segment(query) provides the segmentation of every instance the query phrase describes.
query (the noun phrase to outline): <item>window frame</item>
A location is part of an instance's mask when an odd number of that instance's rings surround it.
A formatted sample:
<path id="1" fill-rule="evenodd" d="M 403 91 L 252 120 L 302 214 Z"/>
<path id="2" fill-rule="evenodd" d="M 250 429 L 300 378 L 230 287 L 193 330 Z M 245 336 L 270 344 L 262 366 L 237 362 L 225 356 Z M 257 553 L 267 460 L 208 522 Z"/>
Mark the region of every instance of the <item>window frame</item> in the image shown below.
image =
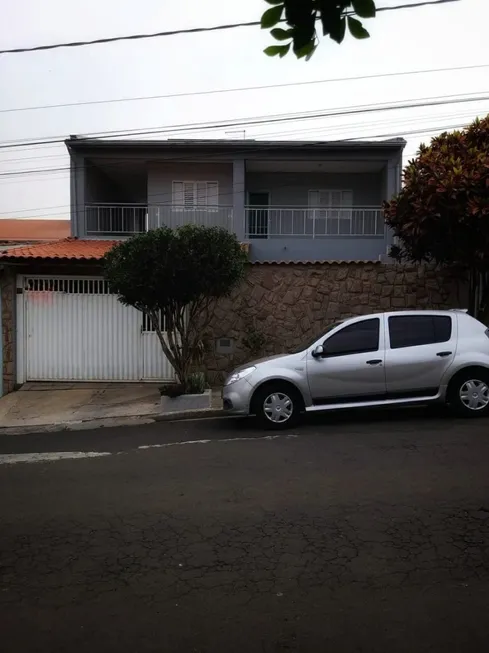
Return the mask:
<path id="1" fill-rule="evenodd" d="M 382 349 L 382 337 L 381 337 L 383 325 L 383 321 L 381 317 L 378 316 L 374 317 L 365 317 L 365 319 L 359 319 L 354 322 L 344 324 L 329 335 L 319 343 L 325 351 L 328 342 L 338 334 L 351 327 L 353 327 L 363 323 L 376 321 L 378 326 L 378 332 L 377 345 L 375 349 L 371 348 L 365 350 L 364 348 L 348 352 L 344 352 L 331 354 L 324 351 L 320 358 L 334 358 L 362 354 L 380 352 Z"/>
<path id="2" fill-rule="evenodd" d="M 340 236 L 347 236 L 351 234 L 352 228 L 354 194 L 352 189 L 341 189 L 317 188 L 308 190 L 308 210 L 307 215 L 310 220 L 325 220 L 325 235 Z M 329 204 L 324 206 L 311 204 L 311 194 L 316 192 L 318 196 L 322 193 L 329 193 Z M 341 200 L 338 206 L 333 203 L 333 193 L 338 193 L 341 197 L 346 193 L 350 194 L 351 200 L 349 204 L 345 204 L 345 208 L 342 208 L 343 204 Z M 338 220 L 338 228 L 336 233 L 329 231 L 328 226 L 331 220 Z M 341 232 L 340 227 L 341 224 L 349 224 L 349 228 L 350 234 Z"/>
<path id="3" fill-rule="evenodd" d="M 452 339 L 454 332 L 454 318 L 450 315 L 429 314 L 427 315 L 419 313 L 412 313 L 414 314 L 396 315 L 389 315 L 387 319 L 386 330 L 388 337 L 388 346 L 389 350 L 394 351 L 402 349 L 410 349 L 414 347 L 425 347 L 435 345 L 441 345 L 448 342 Z M 434 340 L 430 342 L 393 346 L 390 327 L 391 320 L 402 320 L 415 319 L 417 318 L 423 318 L 421 319 L 431 318 L 432 322 L 433 336 L 436 337 L 436 329 L 434 320 L 437 318 L 447 318 L 450 322 L 450 334 L 447 340 Z"/>
<path id="4" fill-rule="evenodd" d="M 216 180 L 184 180 L 178 179 L 176 180 L 172 180 L 172 209 L 177 212 L 196 211 L 217 212 L 219 208 L 219 182 Z M 201 205 L 195 202 L 198 198 L 198 184 L 206 184 L 206 205 Z M 193 204 L 188 206 L 185 205 L 185 184 L 193 184 Z M 183 203 L 177 203 L 175 200 L 178 192 L 175 187 L 177 183 L 182 185 Z M 215 186 L 215 203 L 210 204 L 208 203 L 209 195 L 209 184 Z"/>
<path id="5" fill-rule="evenodd" d="M 314 209 L 326 209 L 330 208 L 335 209 L 341 209 L 343 205 L 341 202 L 339 206 L 334 205 L 332 202 L 327 206 L 314 206 L 311 202 L 311 193 L 328 193 L 332 201 L 332 193 L 337 193 L 341 194 L 346 193 L 351 193 L 351 205 L 345 205 L 346 208 L 353 208 L 353 190 L 346 188 L 341 189 L 319 188 L 313 188 L 308 190 L 308 207 Z"/>

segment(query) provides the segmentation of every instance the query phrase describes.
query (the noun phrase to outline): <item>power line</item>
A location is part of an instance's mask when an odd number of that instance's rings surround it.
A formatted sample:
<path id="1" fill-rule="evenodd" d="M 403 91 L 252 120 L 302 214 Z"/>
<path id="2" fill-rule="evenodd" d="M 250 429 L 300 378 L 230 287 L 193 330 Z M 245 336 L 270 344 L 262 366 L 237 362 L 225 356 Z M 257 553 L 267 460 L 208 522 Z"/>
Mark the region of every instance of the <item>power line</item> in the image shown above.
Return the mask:
<path id="1" fill-rule="evenodd" d="M 331 126 L 321 125 L 307 129 L 296 129 L 284 131 L 260 133 L 260 138 L 274 138 L 284 136 L 300 136 L 304 135 L 304 138 L 310 137 L 319 138 L 321 134 L 327 134 L 327 140 L 329 140 L 329 134 L 332 132 L 361 129 L 385 128 L 385 120 L 381 119 L 374 121 L 369 120 L 367 124 L 363 121 L 352 123 L 345 123 Z M 475 117 L 473 111 L 468 112 L 466 111 L 433 116 L 431 113 L 425 113 L 419 116 L 412 118 L 399 118 L 395 120 L 389 121 L 389 128 L 404 129 L 412 128 L 414 123 L 422 123 L 434 118 L 439 121 L 454 119 L 459 120 L 466 119 L 471 121 Z M 477 113 L 483 114 L 489 111 L 489 105 L 486 109 Z"/>
<path id="2" fill-rule="evenodd" d="M 415 130 L 408 132 L 404 132 L 405 135 L 426 134 L 435 131 L 443 131 L 462 128 L 466 125 L 457 124 L 442 127 L 436 126 Z M 68 212 L 72 210 L 70 205 L 56 205 L 49 207 L 37 207 L 9 212 L 9 215 L 12 215 L 22 213 L 30 213 L 34 211 L 62 208 L 66 208 Z M 363 138 L 378 138 L 395 137 L 401 135 L 398 133 L 391 133 L 389 134 L 378 134 L 360 137 L 354 137 L 351 139 L 342 139 L 337 142 L 341 142 L 353 140 L 357 140 Z M 35 218 L 52 217 L 52 218 L 66 215 L 66 211 L 62 213 L 43 213 L 31 217 Z M 235 191 L 219 195 L 221 198 L 226 195 L 233 196 Z M 414 154 L 412 153 L 408 155 L 403 154 L 403 157 L 411 158 Z M 166 195 L 170 196 L 171 192 Z M 78 214 L 77 210 L 74 215 Z M 84 212 L 84 209 L 79 210 Z"/>
<path id="3" fill-rule="evenodd" d="M 44 159 L 63 158 L 67 155 L 66 152 L 62 154 L 44 155 L 24 157 L 11 158 L 7 159 L 0 158 L 0 165 L 5 163 L 9 163 L 23 161 L 35 160 Z"/>
<path id="4" fill-rule="evenodd" d="M 316 134 L 336 132 L 364 126 L 366 126 L 364 122 L 358 122 L 354 123 L 349 122 L 332 125 L 321 125 L 305 129 L 296 129 L 284 131 L 276 131 L 260 133 L 259 138 L 271 138 L 279 136 L 290 136 L 300 134 L 316 135 Z M 0 166 L 9 163 L 29 161 L 34 160 L 65 159 L 69 156 L 65 149 L 63 153 L 50 155 L 43 154 L 36 156 L 9 158 L 5 159 L 0 156 Z M 434 117 L 430 114 L 426 113 L 419 116 L 410 118 L 406 117 L 393 120 L 388 124 L 399 126 L 419 122 Z M 470 118 L 474 116 L 473 111 L 468 112 L 466 111 L 462 113 L 459 112 L 446 114 L 441 114 L 435 117 L 440 120 L 456 118 L 454 119 Z M 374 121 L 369 121 L 368 126 L 384 124 L 384 119 Z M 39 151 L 39 148 L 26 148 L 22 151 L 35 150 Z M 479 113 L 489 112 L 489 108 L 483 109 Z M 51 149 L 56 148 L 59 146 L 50 146 L 45 149 Z M 134 156 L 130 160 L 134 160 Z"/>
<path id="5" fill-rule="evenodd" d="M 379 126 L 386 123 L 382 120 L 376 121 L 369 121 L 368 125 L 362 122 L 338 124 L 329 126 L 324 125 L 306 129 L 260 133 L 259 138 L 269 138 L 295 136 L 299 134 L 305 134 L 310 135 L 315 139 L 317 134 L 326 133 L 329 135 L 336 132 L 350 131 L 357 128 Z M 4 159 L 0 157 L 0 166 L 7 164 L 26 162 L 34 160 L 46 160 L 55 159 L 66 160 L 69 156 L 67 152 L 60 154 L 10 158 Z M 424 114 L 415 118 L 403 118 L 399 120 L 390 121 L 389 125 L 401 129 L 401 125 L 421 122 L 432 117 L 430 114 Z M 450 118 L 460 119 L 473 117 L 473 112 L 458 113 L 444 114 L 437 116 L 438 119 Z M 39 168 L 39 172 L 45 171 L 49 172 L 50 168 Z M 126 160 L 137 160 L 137 157 Z M 10 172 L 23 172 L 14 170 Z"/>
<path id="6" fill-rule="evenodd" d="M 260 134 L 260 138 L 281 136 L 286 137 L 299 134 L 306 134 L 314 136 L 324 133 L 326 140 L 332 140 L 331 135 L 340 132 L 351 132 L 352 130 L 366 128 L 374 128 L 385 124 L 383 120 L 369 121 L 368 125 L 363 122 L 350 122 L 341 124 L 317 126 L 311 129 L 295 130 L 291 131 L 269 132 L 264 134 Z M 66 172 L 70 170 L 70 166 L 37 168 L 30 170 L 23 169 L 4 172 L 0 172 L 0 177 L 5 177 L 47 173 L 52 175 Z M 389 123 L 391 127 L 397 128 L 400 132 L 404 133 L 408 126 L 414 126 L 413 123 L 419 123 L 435 117 L 426 113 L 422 115 L 412 118 L 399 118 Z M 473 112 L 457 112 L 436 116 L 437 120 L 452 119 L 469 119 L 473 118 Z M 51 157 L 31 157 L 1 160 L 0 164 L 14 161 L 18 162 L 39 159 L 58 158 L 65 159 L 68 155 L 67 153 L 62 155 L 54 155 Z M 123 165 L 128 162 L 132 162 L 137 161 L 139 157 L 118 157 L 118 161 L 110 164 L 106 164 L 106 167 L 115 168 Z M 362 135 L 355 138 L 362 139 Z M 146 160 L 146 157 L 142 157 L 141 160 Z"/>
<path id="7" fill-rule="evenodd" d="M 259 26 L 261 21 L 244 22 L 205 27 L 200 27 L 141 34 L 134 34 L 125 36 L 111 37 L 82 41 L 68 42 L 37 46 L 0 50 L 0 54 L 13 54 L 40 51 L 52 50 L 62 48 L 70 48 L 110 43 L 123 41 L 149 39 L 179 35 L 211 32 L 227 30 L 244 27 Z M 432 5 L 439 5 L 460 1 L 458 0 L 427 0 L 419 2 L 377 8 L 377 12 L 417 8 Z"/>
<path id="8" fill-rule="evenodd" d="M 436 96 L 432 98 L 422 98 L 419 102 L 407 101 L 399 101 L 395 104 L 389 105 L 382 103 L 367 106 L 363 105 L 351 108 L 340 108 L 327 111 L 314 111 L 298 113 L 276 114 L 240 119 L 233 119 L 216 123 L 196 123 L 173 125 L 166 127 L 155 127 L 142 130 L 130 130 L 95 132 L 88 136 L 78 137 L 79 142 L 96 138 L 114 138 L 163 134 L 171 134 L 181 132 L 217 130 L 230 127 L 257 126 L 268 124 L 299 121 L 329 117 L 333 117 L 403 109 L 418 108 L 451 104 L 466 103 L 489 100 L 489 96 L 469 97 L 465 95 L 452 95 Z M 62 136 L 57 138 L 21 142 L 11 141 L 0 144 L 0 149 L 11 149 L 24 146 L 58 143 L 64 143 Z M 486 93 L 484 90 L 478 93 Z"/>
<path id="9" fill-rule="evenodd" d="M 401 135 L 406 135 L 425 134 L 433 132 L 441 132 L 446 130 L 463 128 L 466 124 L 446 125 L 442 127 L 438 125 L 407 131 L 389 133 L 362 135 L 340 139 L 335 139 L 328 142 L 333 143 L 360 141 L 365 139 L 388 138 L 397 137 Z M 177 158 L 168 160 L 174 163 L 183 163 L 191 160 L 195 160 L 195 154 L 188 158 Z M 27 176 L 36 172 L 48 172 L 49 169 L 35 171 L 19 171 L 18 174 Z M 122 165 L 126 161 L 134 161 L 134 159 L 127 159 L 116 163 L 110 164 L 107 166 L 112 168 L 118 165 Z M 61 205 L 50 207 L 39 207 L 33 210 L 55 208 L 59 208 Z M 261 152 L 272 149 L 269 145 L 260 149 Z M 70 171 L 69 167 L 65 168 L 61 168 L 55 171 Z M 171 196 L 171 192 L 160 194 L 160 197 L 165 196 Z M 220 197 L 227 195 L 233 196 L 234 191 L 226 194 L 221 194 Z M 238 149 L 235 154 L 241 154 L 246 152 Z M 205 160 L 208 161 L 213 155 L 206 155 Z M 302 143 L 298 141 L 296 146 L 303 147 Z M 96 167 L 93 163 L 91 167 Z M 27 212 L 30 210 L 25 210 L 22 212 Z M 217 157 L 220 155 L 214 155 Z"/>
<path id="10" fill-rule="evenodd" d="M 95 100 L 15 108 L 1 109 L 0 113 L 20 112 L 80 106 L 92 106 L 96 105 L 178 98 L 253 91 L 324 84 L 385 78 L 444 72 L 451 72 L 487 68 L 489 64 L 474 65 L 398 72 L 327 79 L 254 86 L 223 89 L 214 89 L 201 91 L 145 96 L 139 96 L 101 100 Z"/>
<path id="11" fill-rule="evenodd" d="M 461 124 L 456 125 L 450 125 L 441 127 L 439 126 L 432 126 L 425 129 L 421 129 L 408 131 L 403 131 L 403 135 L 410 135 L 430 133 L 436 131 L 442 133 L 449 130 L 461 129 L 467 125 Z M 375 138 L 393 138 L 399 135 L 399 133 L 382 133 L 384 134 L 379 134 L 341 139 L 340 143 L 341 142 L 358 141 L 366 138 L 370 139 Z"/>

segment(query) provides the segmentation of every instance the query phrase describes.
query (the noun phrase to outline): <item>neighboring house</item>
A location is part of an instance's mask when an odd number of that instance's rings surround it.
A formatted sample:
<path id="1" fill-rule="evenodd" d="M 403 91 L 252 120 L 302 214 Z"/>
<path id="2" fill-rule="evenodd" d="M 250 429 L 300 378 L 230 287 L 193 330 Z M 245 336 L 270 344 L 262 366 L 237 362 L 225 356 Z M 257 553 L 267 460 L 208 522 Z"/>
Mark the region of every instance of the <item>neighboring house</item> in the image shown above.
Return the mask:
<path id="1" fill-rule="evenodd" d="M 401 188 L 401 154 L 406 141 L 399 139 L 381 142 L 181 141 L 110 141 L 72 138 L 66 142 L 71 158 L 71 237 L 49 243 L 40 242 L 0 251 L 3 337 L 3 372 L 4 392 L 26 381 L 129 381 L 171 379 L 174 374 L 160 347 L 152 327 L 143 314 L 118 302 L 103 279 L 100 259 L 117 240 L 163 225 L 174 228 L 187 223 L 222 226 L 234 232 L 249 252 L 252 264 L 290 264 L 283 276 L 267 280 L 252 274 L 249 281 L 268 285 L 254 290 L 258 298 L 287 278 L 299 283 L 290 267 L 296 264 L 337 262 L 341 265 L 356 262 L 371 266 L 387 260 L 391 237 L 384 225 L 381 204 Z M 226 312 L 231 325 L 226 332 L 216 334 L 220 347 L 231 353 L 241 336 L 231 312 Z M 274 322 L 284 311 L 269 301 L 271 316 L 265 324 L 277 333 Z M 306 306 L 317 313 L 322 324 L 326 316 L 320 300 Z M 298 288 L 289 294 L 286 286 L 275 301 L 285 296 L 287 312 Z M 301 314 L 301 331 L 316 327 L 312 319 Z M 353 289 L 362 281 L 347 282 Z M 364 288 L 361 298 L 367 309 Z M 250 305 L 260 306 L 253 296 Z M 303 296 L 313 296 L 310 288 Z M 226 359 L 218 368 L 225 369 Z"/>
<path id="2" fill-rule="evenodd" d="M 36 219 L 23 218 L 23 219 L 0 218 L 0 247 L 4 249 L 6 248 L 25 243 L 29 243 L 53 241 L 65 238 L 71 234 L 70 220 Z"/>

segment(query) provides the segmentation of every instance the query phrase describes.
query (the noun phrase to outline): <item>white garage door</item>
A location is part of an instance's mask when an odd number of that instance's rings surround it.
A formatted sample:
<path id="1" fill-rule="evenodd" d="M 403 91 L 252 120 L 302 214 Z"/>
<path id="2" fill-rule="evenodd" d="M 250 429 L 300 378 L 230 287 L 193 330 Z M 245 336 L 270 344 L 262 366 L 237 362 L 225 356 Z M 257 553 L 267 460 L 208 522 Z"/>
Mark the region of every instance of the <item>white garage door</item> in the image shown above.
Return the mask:
<path id="1" fill-rule="evenodd" d="M 24 342 L 23 350 L 19 359 L 18 381 L 116 381 L 169 380 L 174 378 L 173 371 L 148 320 L 140 311 L 122 305 L 114 294 L 110 294 L 106 280 L 95 278 L 47 277 L 21 277 L 22 294 L 18 294 L 18 343 Z"/>

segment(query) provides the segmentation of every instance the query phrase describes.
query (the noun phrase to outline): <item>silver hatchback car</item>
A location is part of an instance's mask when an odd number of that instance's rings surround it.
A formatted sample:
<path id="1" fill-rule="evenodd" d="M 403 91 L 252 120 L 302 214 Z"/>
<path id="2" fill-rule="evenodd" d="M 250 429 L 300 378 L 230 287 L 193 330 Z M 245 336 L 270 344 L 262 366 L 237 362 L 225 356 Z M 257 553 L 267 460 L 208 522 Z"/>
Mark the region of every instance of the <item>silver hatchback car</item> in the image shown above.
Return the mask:
<path id="1" fill-rule="evenodd" d="M 303 412 L 434 402 L 447 403 L 459 413 L 469 417 L 477 417 L 489 413 L 489 329 L 462 310 L 440 311 L 425 310 L 381 313 L 352 318 L 330 325 L 310 343 L 292 353 L 264 358 L 237 368 L 226 380 L 223 392 L 224 409 L 230 414 L 255 415 L 264 427 L 286 428 L 297 422 Z"/>

